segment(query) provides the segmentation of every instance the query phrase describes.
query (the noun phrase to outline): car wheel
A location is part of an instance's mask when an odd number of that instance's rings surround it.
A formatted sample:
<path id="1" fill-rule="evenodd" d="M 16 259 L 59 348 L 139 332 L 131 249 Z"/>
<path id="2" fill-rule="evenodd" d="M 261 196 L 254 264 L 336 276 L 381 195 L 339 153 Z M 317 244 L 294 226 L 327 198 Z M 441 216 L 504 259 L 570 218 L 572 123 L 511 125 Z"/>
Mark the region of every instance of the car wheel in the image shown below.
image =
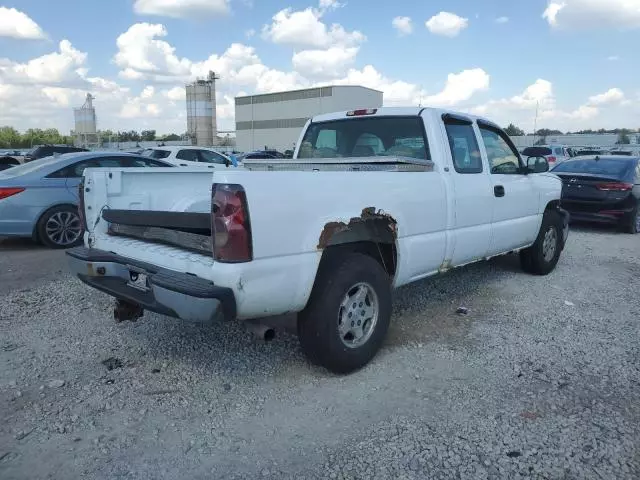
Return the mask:
<path id="1" fill-rule="evenodd" d="M 44 213 L 38 222 L 37 227 L 38 239 L 45 245 L 52 248 L 69 248 L 82 243 L 84 230 L 76 207 L 65 205 L 51 208 Z"/>
<path id="2" fill-rule="evenodd" d="M 551 211 L 547 211 L 544 215 L 541 227 L 537 238 L 534 244 L 530 247 L 520 252 L 521 265 L 524 271 L 537 275 L 546 275 L 553 271 L 559 259 L 562 248 L 563 229 L 562 220 L 558 213 Z"/>
<path id="3" fill-rule="evenodd" d="M 329 257 L 324 259 L 318 273 L 309 302 L 305 308 L 298 316 L 298 335 L 303 352 L 312 362 L 320 365 L 335 373 L 344 374 L 357 370 L 367 364 L 375 355 L 382 345 L 389 326 L 391 314 L 391 288 L 389 276 L 378 262 L 372 258 L 362 254 L 336 251 L 328 253 Z"/>
<path id="4" fill-rule="evenodd" d="M 624 230 L 628 233 L 632 234 L 636 234 L 640 232 L 640 205 L 637 205 L 632 213 L 628 223 L 624 225 Z"/>

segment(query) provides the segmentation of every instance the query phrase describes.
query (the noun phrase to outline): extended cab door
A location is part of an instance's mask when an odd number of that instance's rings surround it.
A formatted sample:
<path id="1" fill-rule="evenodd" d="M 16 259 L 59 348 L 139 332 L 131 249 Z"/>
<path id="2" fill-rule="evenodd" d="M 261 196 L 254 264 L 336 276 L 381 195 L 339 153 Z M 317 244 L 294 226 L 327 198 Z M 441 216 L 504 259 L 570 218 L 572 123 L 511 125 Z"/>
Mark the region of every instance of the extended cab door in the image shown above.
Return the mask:
<path id="1" fill-rule="evenodd" d="M 452 250 L 450 257 L 452 266 L 462 265 L 485 257 L 489 249 L 493 208 L 493 187 L 481 154 L 477 133 L 471 120 L 464 116 L 445 114 L 443 120 L 454 170 L 450 175 L 453 188 L 453 228 L 450 229 Z"/>
<path id="2" fill-rule="evenodd" d="M 524 174 L 523 164 L 515 147 L 507 135 L 495 125 L 479 120 L 478 125 L 483 141 L 483 145 L 490 170 L 490 177 L 493 188 L 493 207 L 492 230 L 489 251 L 489 255 L 496 255 L 534 243 L 539 228 L 540 218 L 538 210 L 539 202 L 537 191 L 534 187 L 532 176 Z"/>

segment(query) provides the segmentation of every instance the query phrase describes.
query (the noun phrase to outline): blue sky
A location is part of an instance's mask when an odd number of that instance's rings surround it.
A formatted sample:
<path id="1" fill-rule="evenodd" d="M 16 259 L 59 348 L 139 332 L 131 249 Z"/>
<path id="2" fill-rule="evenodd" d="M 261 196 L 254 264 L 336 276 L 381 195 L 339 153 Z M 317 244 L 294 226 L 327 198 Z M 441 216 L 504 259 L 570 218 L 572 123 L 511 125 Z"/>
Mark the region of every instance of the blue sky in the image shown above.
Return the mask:
<path id="1" fill-rule="evenodd" d="M 0 0 L 0 123 L 22 128 L 55 126 L 64 131 L 72 128 L 72 107 L 80 105 L 87 91 L 95 94 L 100 129 L 153 128 L 160 132 L 185 131 L 183 84 L 213 68 L 223 77 L 218 85 L 219 123 L 222 129 L 233 129 L 233 96 L 334 83 L 362 84 L 385 91 L 386 105 L 435 105 L 484 114 L 502 123 L 513 122 L 530 131 L 537 106 L 540 126 L 565 130 L 621 126 L 640 129 L 640 68 L 636 51 L 640 41 L 640 0 L 448 0 L 376 2 L 364 0 L 267 1 L 251 0 L 30 0 Z"/>

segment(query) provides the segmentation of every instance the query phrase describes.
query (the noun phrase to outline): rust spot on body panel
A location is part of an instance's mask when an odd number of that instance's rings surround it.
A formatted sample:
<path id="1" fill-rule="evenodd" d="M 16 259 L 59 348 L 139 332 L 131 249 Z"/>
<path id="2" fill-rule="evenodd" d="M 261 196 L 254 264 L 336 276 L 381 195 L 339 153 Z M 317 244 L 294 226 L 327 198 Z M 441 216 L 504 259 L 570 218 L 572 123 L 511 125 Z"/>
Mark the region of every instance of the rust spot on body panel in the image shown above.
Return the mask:
<path id="1" fill-rule="evenodd" d="M 385 213 L 381 210 L 376 211 L 376 207 L 366 207 L 361 212 L 360 216 L 351 218 L 348 223 L 332 221 L 325 224 L 320 236 L 317 248 L 323 249 L 330 245 L 334 236 L 350 232 L 354 242 L 361 236 L 360 240 L 374 240 L 384 242 L 393 243 L 397 237 L 397 221 L 390 215 Z"/>

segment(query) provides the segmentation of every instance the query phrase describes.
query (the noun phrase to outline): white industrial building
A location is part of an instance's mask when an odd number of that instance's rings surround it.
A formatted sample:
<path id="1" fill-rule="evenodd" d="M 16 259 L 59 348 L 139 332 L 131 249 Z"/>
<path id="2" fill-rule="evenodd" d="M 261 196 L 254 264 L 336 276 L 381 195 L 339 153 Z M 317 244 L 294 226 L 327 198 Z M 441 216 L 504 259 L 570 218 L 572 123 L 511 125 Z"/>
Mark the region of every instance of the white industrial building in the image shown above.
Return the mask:
<path id="1" fill-rule="evenodd" d="M 380 108 L 383 103 L 383 92 L 359 86 L 328 86 L 322 87 L 250 96 L 235 97 L 236 149 L 246 152 L 257 150 L 272 149 L 282 151 L 293 149 L 303 127 L 309 118 L 319 114 L 365 108 Z"/>

